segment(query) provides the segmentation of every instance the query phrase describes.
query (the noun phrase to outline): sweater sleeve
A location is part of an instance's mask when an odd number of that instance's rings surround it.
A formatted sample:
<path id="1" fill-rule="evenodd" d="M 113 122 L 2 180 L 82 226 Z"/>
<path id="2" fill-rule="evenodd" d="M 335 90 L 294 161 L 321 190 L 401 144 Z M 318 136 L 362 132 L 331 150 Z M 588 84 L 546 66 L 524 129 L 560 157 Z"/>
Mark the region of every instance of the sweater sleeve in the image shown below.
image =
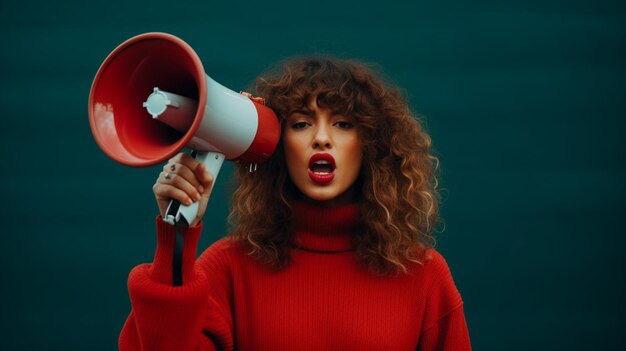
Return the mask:
<path id="1" fill-rule="evenodd" d="M 420 337 L 419 350 L 436 350 L 440 351 L 449 350 L 471 350 L 471 346 L 466 322 L 463 309 L 463 302 L 454 282 L 449 268 L 444 258 L 437 251 L 432 250 L 433 262 L 436 272 L 432 283 L 429 289 L 427 299 L 423 325 Z"/>
<path id="2" fill-rule="evenodd" d="M 181 264 L 182 284 L 173 287 L 173 278 L 174 250 L 176 238 L 176 228 L 166 223 L 158 216 L 157 221 L 157 247 L 153 263 L 139 265 L 130 272 L 128 286 L 132 310 L 122 330 L 118 341 L 120 350 L 213 350 L 220 349 L 223 344 L 219 339 L 228 339 L 232 332 L 228 318 L 221 313 L 215 313 L 222 309 L 210 295 L 210 284 L 207 275 L 196 262 L 196 252 L 202 226 L 187 228 L 180 228 L 184 239 Z"/>

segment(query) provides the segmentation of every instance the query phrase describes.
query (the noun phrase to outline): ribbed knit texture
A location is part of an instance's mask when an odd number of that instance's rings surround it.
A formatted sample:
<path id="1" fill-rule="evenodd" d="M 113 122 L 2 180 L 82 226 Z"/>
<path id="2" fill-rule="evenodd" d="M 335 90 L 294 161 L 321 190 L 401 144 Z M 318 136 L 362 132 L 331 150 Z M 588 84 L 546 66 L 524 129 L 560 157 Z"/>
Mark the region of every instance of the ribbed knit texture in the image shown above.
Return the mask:
<path id="1" fill-rule="evenodd" d="M 187 228 L 183 262 L 183 286 L 171 287 L 171 264 L 174 232 L 172 227 L 157 219 L 158 243 L 154 264 L 135 267 L 129 278 L 129 289 L 133 309 L 120 335 L 119 345 L 122 350 L 191 350 L 199 349 L 244 350 L 471 350 L 461 299 L 445 260 L 434 250 L 428 250 L 429 259 L 422 265 L 410 264 L 409 273 L 383 277 L 374 275 L 355 262 L 349 241 L 357 228 L 358 206 L 353 205 L 329 209 L 301 203 L 295 206 L 296 219 L 295 236 L 297 243 L 292 252 L 294 261 L 279 273 L 269 270 L 247 255 L 242 245 L 229 239 L 222 239 L 207 249 L 195 263 L 195 269 L 186 267 L 194 261 L 200 228 Z"/>

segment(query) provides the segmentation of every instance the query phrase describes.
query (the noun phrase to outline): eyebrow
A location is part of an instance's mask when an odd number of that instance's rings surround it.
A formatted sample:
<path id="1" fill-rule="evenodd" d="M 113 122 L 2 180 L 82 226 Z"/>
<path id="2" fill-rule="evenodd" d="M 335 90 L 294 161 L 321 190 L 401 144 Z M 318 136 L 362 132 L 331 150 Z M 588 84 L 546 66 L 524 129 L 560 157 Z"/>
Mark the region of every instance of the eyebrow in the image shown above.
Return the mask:
<path id="1" fill-rule="evenodd" d="M 302 114 L 308 116 L 312 116 L 313 114 L 314 113 L 310 110 L 305 109 L 303 110 L 296 110 L 291 113 L 291 115 L 298 113 L 298 114 Z"/>
<path id="2" fill-rule="evenodd" d="M 290 113 L 290 116 L 294 114 L 301 114 L 306 116 L 311 117 L 314 115 L 314 112 L 308 109 L 302 109 L 300 110 L 295 110 Z M 351 118 L 338 111 L 331 111 L 331 113 L 330 113 L 332 117 L 338 117 Z"/>

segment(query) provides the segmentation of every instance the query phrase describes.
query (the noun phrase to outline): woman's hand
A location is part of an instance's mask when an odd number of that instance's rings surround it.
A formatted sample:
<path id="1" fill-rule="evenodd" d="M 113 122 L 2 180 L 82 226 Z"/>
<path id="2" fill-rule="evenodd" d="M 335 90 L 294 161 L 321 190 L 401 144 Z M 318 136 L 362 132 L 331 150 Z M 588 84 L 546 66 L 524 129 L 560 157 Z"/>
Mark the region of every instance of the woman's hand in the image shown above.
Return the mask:
<path id="1" fill-rule="evenodd" d="M 210 195 L 213 181 L 213 175 L 206 171 L 205 165 L 198 162 L 188 153 L 179 153 L 168 161 L 154 184 L 153 189 L 160 212 L 161 216 L 163 217 L 171 199 L 175 199 L 184 205 L 189 205 L 193 202 L 199 201 L 199 206 L 197 216 L 189 225 L 194 226 L 198 224 L 205 212 Z"/>

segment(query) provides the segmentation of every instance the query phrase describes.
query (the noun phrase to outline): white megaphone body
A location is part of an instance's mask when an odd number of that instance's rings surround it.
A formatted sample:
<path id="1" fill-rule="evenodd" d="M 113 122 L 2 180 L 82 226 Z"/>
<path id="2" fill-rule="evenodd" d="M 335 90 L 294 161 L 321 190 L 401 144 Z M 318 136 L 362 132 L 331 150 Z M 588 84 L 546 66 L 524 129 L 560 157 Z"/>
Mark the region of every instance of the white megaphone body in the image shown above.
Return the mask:
<path id="1" fill-rule="evenodd" d="M 144 167 L 155 165 L 169 159 L 185 147 L 193 149 L 194 155 L 216 179 L 224 159 L 250 165 L 251 169 L 271 156 L 277 146 L 280 135 L 280 126 L 274 112 L 269 108 L 221 85 L 207 75 L 197 54 L 189 45 L 177 37 L 164 33 L 147 33 L 129 39 L 116 48 L 105 60 L 94 78 L 89 99 L 89 120 L 94 137 L 101 149 L 111 158 L 127 166 Z M 170 224 L 187 225 L 195 219 L 198 209 L 197 201 L 187 207 L 172 199 L 163 219 Z"/>

